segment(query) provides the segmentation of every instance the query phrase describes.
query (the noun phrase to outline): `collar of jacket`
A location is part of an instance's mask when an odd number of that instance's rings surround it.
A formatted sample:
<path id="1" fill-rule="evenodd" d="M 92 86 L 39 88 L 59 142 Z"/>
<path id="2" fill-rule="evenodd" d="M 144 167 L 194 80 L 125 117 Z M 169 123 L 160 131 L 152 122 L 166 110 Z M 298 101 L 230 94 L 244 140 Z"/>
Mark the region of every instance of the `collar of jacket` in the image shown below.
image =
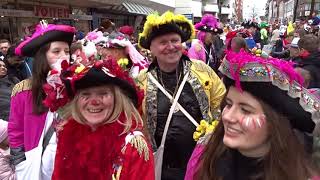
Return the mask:
<path id="1" fill-rule="evenodd" d="M 153 70 L 157 67 L 159 67 L 158 64 L 157 60 L 156 59 L 149 65 L 148 72 L 149 72 Z M 191 62 L 190 58 L 188 56 L 184 55 L 182 55 L 180 59 L 180 60 L 179 64 L 181 61 L 190 61 Z"/>
<path id="2" fill-rule="evenodd" d="M 209 115 L 210 111 L 208 98 L 203 87 L 202 86 L 200 81 L 197 76 L 198 75 L 195 75 L 191 69 L 192 63 L 192 62 L 188 57 L 184 56 L 182 56 L 181 60 L 183 60 L 183 71 L 184 75 L 187 72 L 191 71 L 191 73 L 189 73 L 189 77 L 187 79 L 187 84 L 188 82 L 191 86 L 198 102 L 201 110 L 202 118 L 207 121 L 211 120 Z M 154 137 L 155 131 L 157 124 L 157 94 L 158 90 L 157 86 L 153 84 L 149 78 L 148 77 L 147 84 L 146 92 L 145 96 L 146 100 L 145 101 L 146 109 L 147 121 L 146 125 L 150 133 L 150 137 L 153 150 L 157 150 L 157 146 Z M 156 68 L 154 68 L 158 66 L 153 65 L 153 67 L 149 67 L 148 71 L 154 76 L 156 80 L 158 80 Z"/>

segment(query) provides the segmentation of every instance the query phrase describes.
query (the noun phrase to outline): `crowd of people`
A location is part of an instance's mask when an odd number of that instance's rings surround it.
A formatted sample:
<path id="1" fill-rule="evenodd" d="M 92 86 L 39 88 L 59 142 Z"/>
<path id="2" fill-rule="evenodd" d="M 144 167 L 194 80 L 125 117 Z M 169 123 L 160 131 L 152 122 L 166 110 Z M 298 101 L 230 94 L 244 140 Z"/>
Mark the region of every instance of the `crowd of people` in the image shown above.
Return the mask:
<path id="1" fill-rule="evenodd" d="M 320 88 L 320 41 L 318 34 L 320 21 L 316 16 L 309 22 L 270 25 L 265 22 L 244 22 L 240 28 L 234 29 L 221 23 L 215 16 L 206 13 L 197 24 L 192 24 L 185 16 L 168 11 L 161 15 L 153 14 L 148 15 L 142 31 L 137 33 L 132 26 L 119 27 L 109 20 L 102 21 L 99 28 L 85 34 L 68 25 L 40 22 L 31 36 L 19 42 L 11 44 L 8 40 L 0 40 L 0 179 L 11 180 L 65 180 L 69 179 L 156 180 L 291 180 L 320 180 Z"/>

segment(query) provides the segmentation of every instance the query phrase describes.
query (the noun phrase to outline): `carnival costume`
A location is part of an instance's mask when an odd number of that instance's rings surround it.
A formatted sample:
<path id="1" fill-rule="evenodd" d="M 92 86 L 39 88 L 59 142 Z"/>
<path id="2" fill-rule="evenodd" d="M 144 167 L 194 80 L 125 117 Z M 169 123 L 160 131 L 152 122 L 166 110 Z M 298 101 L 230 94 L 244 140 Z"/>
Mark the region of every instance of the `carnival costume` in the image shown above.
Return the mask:
<path id="1" fill-rule="evenodd" d="M 43 153 L 43 141 L 44 137 L 52 123 L 55 115 L 51 112 L 46 112 L 39 115 L 34 113 L 33 114 L 32 89 L 31 79 L 27 79 L 19 83 L 13 88 L 11 100 L 11 110 L 9 118 L 8 131 L 9 142 L 11 150 L 11 155 L 13 155 L 13 162 L 17 176 L 17 179 L 31 179 L 35 180 L 44 179 L 51 179 L 51 175 L 53 166 L 55 150 L 55 135 L 54 133 L 50 139 L 50 145 L 52 142 L 52 146 L 48 146 Z M 73 36 L 75 32 L 75 28 L 67 25 L 55 25 L 42 23 L 37 25 L 35 33 L 31 37 L 20 44 L 15 50 L 16 54 L 20 56 L 24 56 L 33 57 L 42 46 L 54 41 L 62 41 L 66 42 L 70 45 L 73 39 Z M 47 59 L 40 59 L 44 61 Z"/>
<path id="2" fill-rule="evenodd" d="M 303 80 L 300 75 L 295 72 L 292 63 L 275 58 L 265 59 L 250 54 L 241 50 L 240 53 L 228 52 L 226 57 L 222 63 L 219 69 L 224 76 L 224 82 L 227 88 L 234 86 L 242 91 L 246 91 L 253 95 L 272 107 L 276 112 L 288 118 L 292 128 L 304 133 L 312 133 L 317 123 L 319 126 L 320 104 L 320 100 L 317 96 L 318 90 L 306 89 L 302 87 Z M 249 158 L 242 155 L 237 150 L 232 150 L 228 156 L 221 157 L 221 163 L 217 165 L 217 173 L 225 179 L 250 179 L 249 177 L 264 170 L 263 164 L 259 162 L 258 158 Z M 197 169 L 199 161 L 207 142 L 211 135 L 210 133 L 200 138 L 191 158 L 188 164 L 187 174 L 184 180 L 192 180 Z"/>
<path id="3" fill-rule="evenodd" d="M 112 49 L 110 48 L 119 49 L 123 49 L 126 57 L 125 58 L 117 59 L 119 65 L 123 67 L 124 67 L 130 71 L 130 75 L 135 78 L 141 70 L 142 70 L 148 67 L 149 65 L 145 57 L 144 57 L 138 52 L 134 46 L 130 41 L 127 36 L 119 32 L 113 32 L 109 34 L 106 35 L 99 31 L 94 31 L 89 33 L 88 33 L 82 44 L 93 43 L 101 48 Z"/>
<path id="4" fill-rule="evenodd" d="M 207 64 L 215 70 L 217 70 L 220 64 L 220 61 L 218 57 L 219 50 L 213 43 L 208 45 L 205 44 L 205 37 L 207 32 L 215 34 L 219 34 L 223 33 L 223 29 L 219 28 L 219 23 L 217 19 L 217 18 L 210 14 L 205 14 L 207 15 L 204 15 L 199 23 L 195 24 L 195 27 L 198 31 L 197 37 L 197 41 L 194 40 L 191 47 L 188 52 L 188 54 L 189 58 L 194 59 L 201 60 Z"/>
<path id="5" fill-rule="evenodd" d="M 153 148 L 156 152 L 155 156 L 156 160 L 156 179 L 183 179 L 185 172 L 186 164 L 196 143 L 192 140 L 192 134 L 201 119 L 208 121 L 212 121 L 212 114 L 220 104 L 225 92 L 225 88 L 219 78 L 209 66 L 198 60 L 192 61 L 186 56 L 182 55 L 178 66 L 175 72 L 167 73 L 161 71 L 155 59 L 147 70 L 142 71 L 136 80 L 145 91 L 145 96 L 142 107 L 143 111 Z M 144 27 L 144 31 L 140 34 L 139 45 L 146 49 L 150 49 L 151 42 L 154 38 L 165 34 L 174 32 L 180 35 L 183 43 L 191 38 L 194 31 L 193 27 L 187 19 L 181 15 L 175 15 L 170 12 L 166 12 L 161 16 L 154 14 L 148 16 Z"/>
<path id="6" fill-rule="evenodd" d="M 118 180 L 122 179 L 127 180 L 144 180 L 150 180 L 154 179 L 154 168 L 152 151 L 150 146 L 145 139 L 142 133 L 142 124 L 132 124 L 131 129 L 124 134 L 127 115 L 123 111 L 115 121 L 98 126 L 94 132 L 89 125 L 83 124 L 78 122 L 71 116 L 67 119 L 66 123 L 58 133 L 58 143 L 53 176 L 52 180 L 66 180 L 73 179 L 84 180 L 91 179 L 102 180 L 107 179 Z M 63 106 L 72 100 L 79 90 L 87 88 L 108 85 L 118 86 L 131 100 L 137 109 L 141 104 L 143 97 L 143 91 L 139 90 L 135 83 L 128 73 L 121 68 L 114 59 L 100 60 L 90 61 L 85 65 L 80 63 L 70 66 L 66 62 L 62 62 L 62 72 L 59 80 L 54 77 L 58 75 L 52 70 L 49 76 L 56 80 L 55 83 L 47 83 L 45 90 L 47 96 L 45 100 L 50 109 L 55 109 L 59 106 Z"/>

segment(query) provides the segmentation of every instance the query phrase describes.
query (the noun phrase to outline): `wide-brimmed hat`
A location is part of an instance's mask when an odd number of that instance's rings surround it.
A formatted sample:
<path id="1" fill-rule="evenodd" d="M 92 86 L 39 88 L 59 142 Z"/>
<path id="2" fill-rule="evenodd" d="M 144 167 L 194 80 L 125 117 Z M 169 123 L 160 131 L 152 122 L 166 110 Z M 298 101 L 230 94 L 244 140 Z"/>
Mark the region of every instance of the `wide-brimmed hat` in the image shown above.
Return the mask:
<path id="1" fill-rule="evenodd" d="M 47 82 L 44 87 L 44 90 L 47 95 L 46 99 L 44 100 L 44 104 L 49 107 L 50 111 L 54 111 L 67 103 L 72 100 L 79 90 L 87 88 L 100 86 L 107 85 L 112 85 L 117 86 L 132 100 L 133 104 L 137 107 L 141 105 L 143 97 L 143 92 L 135 83 L 133 79 L 129 76 L 129 72 L 124 70 L 120 67 L 115 59 L 108 58 L 104 60 L 98 60 L 90 61 L 87 65 L 81 64 L 76 64 L 69 66 L 66 61 L 62 62 L 62 69 L 61 73 L 54 70 L 51 70 L 47 79 Z M 56 78 L 58 76 L 61 78 Z"/>
<path id="2" fill-rule="evenodd" d="M 139 34 L 139 42 L 138 42 L 140 46 L 146 49 L 150 49 L 151 41 L 156 37 L 173 32 L 178 34 L 181 36 L 182 42 L 184 42 L 190 39 L 194 36 L 194 27 L 186 17 L 180 14 L 176 15 L 169 11 L 166 12 L 160 16 L 160 15 L 156 13 L 148 15 L 147 18 L 146 23 L 145 21 L 143 32 Z"/>
<path id="3" fill-rule="evenodd" d="M 102 47 L 107 48 L 124 48 L 130 43 L 131 43 L 127 36 L 124 34 L 120 32 L 119 32 L 114 31 L 109 34 L 105 35 L 103 35 L 103 37 L 98 38 L 100 39 L 95 40 L 95 44 Z"/>
<path id="4" fill-rule="evenodd" d="M 202 18 L 200 22 L 196 24 L 195 23 L 195 28 L 200 31 L 209 32 L 217 34 L 219 34 L 223 33 L 223 29 L 219 27 L 219 23 L 217 18 L 211 14 L 205 14 Z"/>
<path id="5" fill-rule="evenodd" d="M 66 42 L 70 45 L 72 43 L 74 35 L 76 31 L 76 29 L 75 28 L 68 25 L 61 25 L 47 24 L 44 22 L 42 22 L 36 26 L 36 30 L 32 36 L 19 44 L 17 48 L 15 49 L 15 53 L 20 56 L 24 56 L 33 57 L 40 48 L 41 47 L 48 43 L 55 41 L 61 41 Z"/>
<path id="6" fill-rule="evenodd" d="M 219 69 L 224 76 L 224 82 L 227 88 L 234 86 L 241 90 L 245 90 L 272 107 L 274 110 L 288 118 L 293 128 L 299 129 L 301 131 L 311 133 L 314 129 L 316 122 L 317 124 L 320 111 L 320 99 L 314 94 L 315 90 L 309 90 L 303 87 L 302 86 L 303 79 L 298 73 L 294 71 L 293 63 L 274 58 L 268 59 L 264 59 L 243 51 L 236 53 L 229 51 L 226 57 L 223 61 Z"/>

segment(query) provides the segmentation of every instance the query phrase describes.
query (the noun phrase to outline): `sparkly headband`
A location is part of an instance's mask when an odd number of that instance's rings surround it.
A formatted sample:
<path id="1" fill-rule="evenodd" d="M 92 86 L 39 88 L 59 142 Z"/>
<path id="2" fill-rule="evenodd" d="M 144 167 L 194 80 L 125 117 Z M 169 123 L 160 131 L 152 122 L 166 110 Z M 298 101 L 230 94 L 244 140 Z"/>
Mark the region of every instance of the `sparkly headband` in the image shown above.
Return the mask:
<path id="1" fill-rule="evenodd" d="M 299 98 L 299 102 L 303 109 L 308 112 L 312 113 L 312 120 L 317 124 L 320 120 L 320 99 L 318 95 L 319 89 L 307 89 L 302 86 L 303 79 L 299 74 L 295 72 L 293 67 L 293 63 L 273 58 L 267 59 L 267 60 L 250 54 L 240 50 L 240 53 L 236 53 L 229 51 L 226 57 L 223 61 L 219 69 L 220 72 L 229 78 L 235 80 L 235 84 L 238 89 L 242 90 L 240 82 L 271 82 L 275 86 L 287 92 L 288 95 L 293 98 Z"/>

